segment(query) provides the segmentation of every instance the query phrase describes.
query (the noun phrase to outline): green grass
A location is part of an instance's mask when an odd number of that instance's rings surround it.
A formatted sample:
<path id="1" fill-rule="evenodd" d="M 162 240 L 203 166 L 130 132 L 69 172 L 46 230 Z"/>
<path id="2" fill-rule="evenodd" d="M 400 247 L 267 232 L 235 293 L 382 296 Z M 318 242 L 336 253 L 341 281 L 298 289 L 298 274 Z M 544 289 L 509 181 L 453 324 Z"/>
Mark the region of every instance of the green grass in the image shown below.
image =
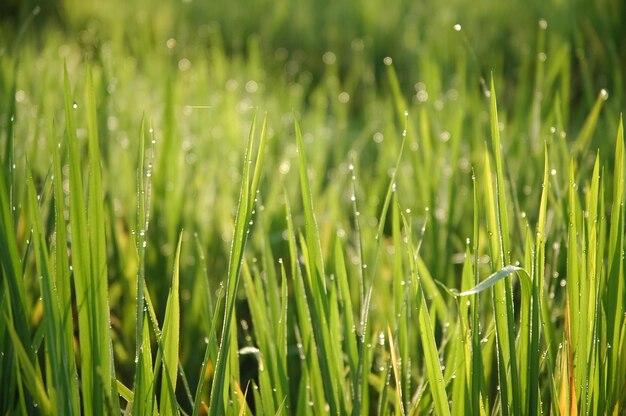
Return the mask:
<path id="1" fill-rule="evenodd" d="M 66 0 L 33 13 L 31 1 L 20 6 L 18 23 L 0 18 L 0 99 L 0 414 L 212 414 L 349 414 L 356 415 L 475 414 L 622 414 L 626 408 L 626 300 L 624 248 L 624 97 L 623 4 L 610 0 L 565 6 L 555 1 L 501 5 L 493 0 L 479 6 L 464 1 L 337 2 L 305 0 L 297 8 L 286 0 L 210 6 L 199 2 L 78 2 Z"/>

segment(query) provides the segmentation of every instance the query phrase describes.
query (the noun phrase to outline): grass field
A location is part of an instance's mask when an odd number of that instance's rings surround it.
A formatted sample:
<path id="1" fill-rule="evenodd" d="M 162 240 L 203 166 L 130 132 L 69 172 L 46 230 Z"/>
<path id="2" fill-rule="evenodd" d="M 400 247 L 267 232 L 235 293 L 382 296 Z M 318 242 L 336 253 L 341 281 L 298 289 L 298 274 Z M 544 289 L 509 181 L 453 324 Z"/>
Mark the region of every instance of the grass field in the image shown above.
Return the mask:
<path id="1" fill-rule="evenodd" d="M 626 105 L 626 6 L 620 0 L 503 2 L 345 0 L 259 0 L 223 2 L 188 0 L 83 2 L 76 0 L 53 0 L 38 8 L 36 0 L 10 1 L 0 8 L 0 363 L 0 414 L 83 414 L 186 415 L 257 414 L 448 415 L 623 414 L 626 410 L 625 163 L 622 112 Z"/>

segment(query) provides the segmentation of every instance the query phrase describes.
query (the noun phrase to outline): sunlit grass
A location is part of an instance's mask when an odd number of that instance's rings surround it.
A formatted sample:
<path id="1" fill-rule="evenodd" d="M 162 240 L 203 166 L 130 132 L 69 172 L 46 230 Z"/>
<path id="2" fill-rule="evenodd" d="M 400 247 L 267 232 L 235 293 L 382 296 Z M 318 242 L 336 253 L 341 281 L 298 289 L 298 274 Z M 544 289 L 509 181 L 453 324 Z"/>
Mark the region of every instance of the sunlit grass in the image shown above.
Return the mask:
<path id="1" fill-rule="evenodd" d="M 270 21 L 238 47 L 234 39 L 256 29 L 254 21 L 239 29 L 194 24 L 204 9 L 165 3 L 150 25 L 128 29 L 123 23 L 137 11 L 140 21 L 150 9 L 125 4 L 116 19 L 105 6 L 80 8 L 70 13 L 65 33 L 50 26 L 43 42 L 31 28 L 11 46 L 0 50 L 1 140 L 3 166 L 0 170 L 0 255 L 2 278 L 0 297 L 0 414 L 397 414 L 620 414 L 626 407 L 626 340 L 624 254 L 624 146 L 621 73 L 607 65 L 604 85 L 590 72 L 606 62 L 619 63 L 609 37 L 592 56 L 583 50 L 590 28 L 543 21 L 514 32 L 524 47 L 485 52 L 482 43 L 499 39 L 488 31 L 479 43 L 471 29 L 480 26 L 479 14 L 456 26 L 439 16 L 417 31 L 382 53 L 380 40 L 357 37 L 364 28 L 394 38 L 386 23 L 371 20 L 378 4 L 369 1 L 358 18 L 342 8 L 351 42 L 302 39 L 309 52 L 278 43 L 280 24 Z M 590 5 L 588 19 L 613 21 Z M 291 7 L 278 1 L 275 20 Z M 460 4 L 445 8 L 454 16 L 466 7 Z M 427 17 L 407 5 L 407 16 Z M 521 64 L 512 74 L 507 58 Z M 401 8 L 389 6 L 389 15 L 401 15 Z"/>

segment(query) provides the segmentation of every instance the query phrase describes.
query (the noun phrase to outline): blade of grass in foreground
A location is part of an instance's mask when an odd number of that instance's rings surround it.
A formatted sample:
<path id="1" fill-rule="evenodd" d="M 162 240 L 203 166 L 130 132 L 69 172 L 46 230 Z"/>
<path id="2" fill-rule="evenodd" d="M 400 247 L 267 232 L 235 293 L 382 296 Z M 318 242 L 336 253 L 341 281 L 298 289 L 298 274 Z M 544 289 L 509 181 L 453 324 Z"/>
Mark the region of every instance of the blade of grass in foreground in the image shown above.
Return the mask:
<path id="1" fill-rule="evenodd" d="M 489 166 L 489 157 L 486 153 L 486 175 L 485 179 L 488 191 L 487 202 L 487 210 L 491 243 L 492 266 L 497 268 L 501 268 L 510 263 L 510 248 L 508 218 L 504 180 L 504 172 L 501 154 L 500 127 L 498 119 L 496 94 L 493 77 L 492 76 L 490 95 L 490 120 L 492 145 L 496 164 L 495 169 L 496 181 L 495 194 L 491 184 L 492 178 Z M 500 392 L 502 396 L 502 406 L 503 414 L 507 415 L 510 409 L 515 414 L 521 414 L 521 405 L 518 370 L 515 360 L 516 355 L 515 348 L 514 313 L 511 282 L 507 280 L 495 286 L 494 291 L 494 310 L 496 325 L 496 333 L 498 352 L 498 364 L 500 379 Z"/>
<path id="2" fill-rule="evenodd" d="M 525 414 L 534 414 L 543 413 L 540 404 L 538 383 L 539 375 L 539 345 L 542 328 L 540 324 L 540 303 L 542 299 L 545 269 L 545 253 L 547 205 L 549 189 L 549 162 L 547 143 L 544 147 L 545 160 L 544 165 L 544 173 L 537 228 L 535 246 L 533 251 L 534 255 L 534 263 L 532 273 L 532 293 L 530 301 L 522 302 L 523 307 L 530 308 L 530 320 L 528 329 L 530 338 L 529 343 L 526 370 L 521 370 L 529 377 L 524 380 L 526 399 L 522 406 Z M 520 366 L 524 365 L 526 358 L 522 357 Z"/>
<path id="3" fill-rule="evenodd" d="M 320 413 L 324 411 L 325 396 L 319 362 L 320 358 L 317 353 L 317 348 L 313 334 L 312 321 L 306 294 L 304 281 L 300 267 L 299 256 L 296 246 L 295 230 L 293 222 L 289 200 L 285 190 L 284 197 L 288 235 L 289 253 L 293 283 L 293 290 L 295 302 L 297 321 L 295 326 L 297 339 L 302 347 L 299 349 L 302 371 L 297 402 L 296 413 L 301 414 L 304 410 L 309 411 L 308 404 L 312 402 L 314 413 Z M 303 253 L 306 249 L 306 244 L 304 244 Z"/>
<path id="4" fill-rule="evenodd" d="M 623 259 L 624 247 L 624 165 L 625 161 L 624 152 L 624 138 L 623 119 L 620 117 L 615 154 L 615 159 L 613 195 L 613 202 L 609 234 L 608 257 L 608 270 L 606 287 L 606 299 L 605 303 L 607 324 L 607 349 L 609 347 L 606 379 L 607 383 L 606 389 L 607 393 L 607 412 L 618 411 L 620 390 L 626 383 L 626 376 L 619 372 L 620 362 L 624 357 L 620 357 L 620 343 L 625 341 L 620 335 L 620 331 L 624 317 L 624 263 Z"/>
<path id="5" fill-rule="evenodd" d="M 142 118 L 139 137 L 139 146 L 137 166 L 137 226 L 142 230 L 137 234 L 136 248 L 138 263 L 136 282 L 136 301 L 135 366 L 133 414 L 140 415 L 148 414 L 146 403 L 152 395 L 149 391 L 152 380 L 152 356 L 146 356 L 146 349 L 150 349 L 149 332 L 144 328 L 145 316 L 144 310 L 145 262 L 147 232 L 146 215 L 146 201 L 144 179 L 145 149 L 145 119 Z M 145 343 L 147 337 L 147 346 Z"/>
<path id="6" fill-rule="evenodd" d="M 100 364 L 97 369 L 104 394 L 105 403 L 108 411 L 115 414 L 120 414 L 119 401 L 117 395 L 117 384 L 115 380 L 115 372 L 111 333 L 111 327 L 108 297 L 108 281 L 104 205 L 104 195 L 102 183 L 100 147 L 99 143 L 94 84 L 91 67 L 87 66 L 86 91 L 85 97 L 86 105 L 88 141 L 89 163 L 89 180 L 88 219 L 92 274 L 91 279 L 91 300 L 93 304 L 93 322 L 98 342 L 96 346 Z"/>
<path id="7" fill-rule="evenodd" d="M 416 260 L 417 254 L 412 241 L 411 232 L 411 228 L 405 216 L 402 215 L 406 238 L 406 247 L 408 252 L 412 283 L 414 288 L 414 296 L 416 300 L 416 312 L 418 316 L 418 328 L 425 356 L 424 361 L 426 368 L 427 377 L 430 385 L 435 414 L 441 416 L 445 416 L 450 415 L 450 410 L 448 402 L 442 370 L 440 364 L 438 351 L 435 339 L 434 331 L 426 303 L 417 269 Z"/>
<path id="8" fill-rule="evenodd" d="M 81 364 L 81 374 L 83 398 L 83 408 L 87 411 L 97 413 L 105 413 L 105 407 L 101 379 L 97 369 L 104 364 L 98 350 L 102 342 L 98 338 L 99 332 L 95 326 L 95 321 L 98 311 L 93 298 L 95 288 L 92 276 L 89 241 L 81 166 L 73 111 L 78 107 L 73 103 L 67 68 L 65 68 L 65 103 L 66 131 L 69 149 L 70 218 L 71 230 L 71 242 L 73 277 L 76 299 L 78 318 Z"/>
<path id="9" fill-rule="evenodd" d="M 73 357 L 73 347 L 65 344 L 64 332 L 62 328 L 58 300 L 49 263 L 49 256 L 46 244 L 36 193 L 31 174 L 27 173 L 28 208 L 33 228 L 33 238 L 37 268 L 37 272 L 40 277 L 40 285 L 44 309 L 44 326 L 46 349 L 52 375 L 51 379 L 56 397 L 56 412 L 60 415 L 70 415 L 74 414 L 71 383 L 72 377 L 72 369 L 67 361 Z"/>
<path id="10" fill-rule="evenodd" d="M 9 317 L 5 314 L 3 318 L 7 324 L 6 326 L 14 346 L 18 362 L 24 378 L 23 384 L 28 388 L 34 399 L 36 404 L 44 415 L 51 414 L 52 409 L 39 369 L 33 365 L 27 351 L 22 344 L 17 333 L 11 323 Z"/>
<path id="11" fill-rule="evenodd" d="M 52 139 L 50 146 L 53 159 L 53 170 L 54 174 L 52 179 L 54 191 L 54 211 L 55 227 L 53 252 L 55 281 L 61 317 L 61 332 L 56 334 L 65 338 L 64 344 L 72 350 L 72 354 L 67 355 L 68 365 L 71 371 L 71 401 L 74 414 L 79 414 L 80 404 L 76 360 L 73 350 L 74 336 L 74 325 L 72 313 L 72 301 L 70 273 L 68 250 L 68 233 L 66 221 L 64 215 L 65 208 L 63 186 L 63 180 L 60 151 L 61 144 Z"/>
<path id="12" fill-rule="evenodd" d="M 308 299 L 311 305 L 310 310 L 316 344 L 318 349 L 319 361 L 325 394 L 331 413 L 347 413 L 346 405 L 343 399 L 345 396 L 343 392 L 344 382 L 343 384 L 340 370 L 335 364 L 334 359 L 337 347 L 332 342 L 329 326 L 330 310 L 327 291 L 319 233 L 313 205 L 313 201 L 308 174 L 308 166 L 301 131 L 297 120 L 295 120 L 295 132 L 299 158 L 299 173 L 303 207 L 305 219 L 305 237 L 301 245 L 305 259 L 306 278 L 304 280 L 306 289 L 308 293 Z"/>
<path id="13" fill-rule="evenodd" d="M 198 416 L 202 404 L 203 406 L 202 396 L 205 380 L 207 377 L 207 373 L 210 360 L 215 360 L 217 353 L 217 342 L 216 338 L 219 314 L 218 312 L 221 310 L 225 294 L 223 289 L 220 289 L 217 298 L 209 332 L 207 338 L 205 339 L 206 345 L 205 353 L 200 374 L 200 379 L 196 390 L 196 394 L 194 400 L 193 411 L 192 416 Z"/>
<path id="14" fill-rule="evenodd" d="M 251 228 L 251 218 L 257 190 L 250 185 L 250 166 L 252 162 L 251 157 L 253 147 L 256 117 L 252 124 L 244 158 L 242 181 L 233 237 L 229 259 L 227 289 L 222 339 L 220 345 L 216 366 L 216 373 L 211 390 L 211 400 L 209 414 L 213 416 L 225 413 L 223 399 L 228 387 L 226 376 L 229 359 L 229 352 L 231 348 L 231 336 L 237 336 L 231 333 L 232 324 L 235 308 L 235 300 L 240 278 L 241 267 L 247 238 Z M 257 157 L 254 177 L 260 176 L 262 156 L 264 151 L 265 139 L 262 138 Z M 254 185 L 258 186 L 258 182 L 253 180 Z"/>
<path id="15" fill-rule="evenodd" d="M 162 364 L 163 362 L 160 403 L 160 410 L 162 415 L 174 415 L 178 414 L 178 406 L 175 393 L 177 378 L 179 345 L 180 323 L 179 275 L 180 256 L 183 234 L 181 230 L 174 261 L 174 268 L 172 278 L 172 282 L 166 308 L 163 326 L 161 347 L 163 351 L 162 356 Z"/>
<path id="16" fill-rule="evenodd" d="M 27 306 L 23 278 L 23 273 L 13 220 L 11 198 L 8 187 L 7 173 L 4 166 L 0 170 L 0 260 L 2 264 L 2 279 L 6 284 L 6 290 L 3 283 L 3 292 L 0 298 L 6 298 L 7 305 L 10 305 L 11 312 L 8 318 L 10 324 L 14 326 L 21 344 L 27 349 L 29 358 L 34 361 L 34 352 L 31 347 L 30 330 L 27 317 L 29 313 Z M 3 395 L 5 387 L 10 385 L 11 381 L 3 378 Z M 8 403 L 10 393 L 6 391 Z M 8 358 L 1 357 L 0 363 Z M 6 369 L 12 367 L 8 365 Z"/>

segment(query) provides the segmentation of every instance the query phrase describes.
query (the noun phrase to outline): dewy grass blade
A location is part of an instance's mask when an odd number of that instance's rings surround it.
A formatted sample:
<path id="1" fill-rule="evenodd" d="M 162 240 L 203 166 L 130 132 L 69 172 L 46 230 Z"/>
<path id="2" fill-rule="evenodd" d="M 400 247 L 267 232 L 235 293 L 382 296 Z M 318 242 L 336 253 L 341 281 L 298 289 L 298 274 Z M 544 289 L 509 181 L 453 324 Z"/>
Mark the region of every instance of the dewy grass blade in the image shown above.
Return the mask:
<path id="1" fill-rule="evenodd" d="M 265 303 L 264 294 L 262 288 L 257 292 L 258 288 L 256 282 L 260 282 L 260 277 L 257 275 L 254 281 L 248 264 L 244 260 L 242 275 L 247 301 L 250 308 L 250 313 L 257 342 L 258 347 L 252 352 L 257 360 L 259 371 L 259 384 L 262 401 L 258 407 L 263 410 L 263 414 L 276 414 L 276 407 L 272 391 L 272 384 L 269 373 L 275 374 L 275 370 L 272 366 L 271 358 L 272 354 L 271 350 L 272 346 L 270 340 L 273 336 L 270 332 L 269 324 L 270 320 L 266 313 L 269 309 Z M 264 356 L 269 358 L 264 360 Z M 238 354 L 241 355 L 241 349 Z M 246 348 L 254 348 L 252 347 L 243 347 Z"/>
<path id="2" fill-rule="evenodd" d="M 74 112 L 77 107 L 73 103 L 69 77 L 65 68 L 65 97 L 66 129 L 69 151 L 70 218 L 71 230 L 71 243 L 73 278 L 78 312 L 78 320 L 81 357 L 81 374 L 83 398 L 83 408 L 90 412 L 99 413 L 105 413 L 104 390 L 100 383 L 101 379 L 97 369 L 102 363 L 102 357 L 98 355 L 100 351 L 101 341 L 98 336 L 99 332 L 95 322 L 98 310 L 94 297 L 94 289 L 92 277 L 89 237 L 88 233 L 82 173 L 74 119 Z"/>
<path id="3" fill-rule="evenodd" d="M 405 410 L 403 405 L 402 390 L 403 392 L 402 381 L 402 377 L 400 371 L 400 366 L 398 354 L 390 327 L 388 326 L 387 330 L 387 334 L 389 341 L 390 346 L 391 362 L 393 370 L 393 374 L 395 379 L 396 385 L 395 393 L 396 395 L 396 402 L 399 409 L 399 414 L 403 416 L 405 415 Z"/>
<path id="4" fill-rule="evenodd" d="M 620 352 L 619 344 L 626 341 L 620 338 L 620 331 L 624 317 L 623 313 L 624 307 L 624 292 L 625 288 L 623 255 L 624 251 L 624 223 L 625 219 L 624 200 L 624 189 L 625 185 L 624 172 L 625 157 L 624 152 L 624 136 L 623 119 L 620 118 L 617 135 L 615 152 L 613 196 L 613 201 L 609 234 L 608 251 L 608 264 L 605 305 L 606 311 L 606 317 L 607 345 L 611 347 L 607 353 L 608 357 L 606 381 L 607 379 L 607 411 L 619 407 L 620 386 L 626 385 L 626 376 L 619 372 Z"/>
<path id="5" fill-rule="evenodd" d="M 483 388 L 484 384 L 484 374 L 483 361 L 481 351 L 481 341 L 479 315 L 480 307 L 479 296 L 475 295 L 470 298 L 471 332 L 472 358 L 471 371 L 471 394 L 472 402 L 471 413 L 476 415 L 480 414 L 481 406 L 481 396 L 488 407 L 488 400 Z M 475 174 L 472 171 L 473 207 L 473 236 L 471 241 L 473 258 L 472 268 L 473 274 L 473 284 L 478 286 L 479 282 L 478 257 L 479 237 L 480 239 L 479 220 L 480 216 Z"/>
<path id="6" fill-rule="evenodd" d="M 110 329 L 111 325 L 108 298 L 108 280 L 104 207 L 104 195 L 102 184 L 100 146 L 98 136 L 98 127 L 93 77 L 91 67 L 87 67 L 86 92 L 85 96 L 86 102 L 89 162 L 89 182 L 88 217 L 92 276 L 91 277 L 91 286 L 93 306 L 92 317 L 99 343 L 95 346 L 97 350 L 98 364 L 97 370 L 100 378 L 107 405 L 111 404 L 113 413 L 119 413 L 119 401 L 117 396 L 113 358 L 113 350 Z"/>
<path id="7" fill-rule="evenodd" d="M 325 295 L 326 291 L 326 287 L 321 246 L 318 228 L 313 206 L 313 199 L 309 183 L 307 163 L 303 142 L 302 135 L 299 124 L 296 119 L 295 124 L 295 131 L 298 151 L 300 184 L 302 192 L 303 207 L 305 218 L 305 235 L 310 255 L 308 264 L 311 269 L 311 284 L 316 295 Z M 327 312 L 328 308 L 324 296 L 321 302 L 325 305 L 324 312 Z"/>
<path id="8" fill-rule="evenodd" d="M 254 136 L 256 121 L 256 117 L 252 124 L 243 163 L 242 182 L 229 261 L 226 299 L 223 330 L 216 366 L 216 373 L 211 390 L 211 401 L 209 415 L 214 416 L 224 412 L 223 403 L 226 379 L 227 368 L 229 361 L 229 352 L 231 348 L 231 336 L 237 334 L 231 334 L 231 330 L 235 308 L 235 298 L 239 283 L 241 267 L 247 238 L 251 228 L 251 218 L 257 189 L 251 188 L 250 179 L 250 166 L 252 162 L 251 157 L 254 140 Z M 262 158 L 264 143 L 264 138 L 262 138 L 256 162 L 257 167 Z M 255 177 L 261 174 L 260 167 L 255 169 Z M 255 186 L 259 185 L 257 180 Z"/>
<path id="9" fill-rule="evenodd" d="M 2 269 L 3 280 L 6 284 L 7 291 L 3 290 L 1 297 L 7 296 L 8 303 L 11 308 L 10 321 L 15 328 L 21 343 L 25 345 L 30 359 L 34 361 L 35 355 L 31 347 L 30 330 L 27 318 L 30 313 L 28 310 L 23 279 L 23 273 L 12 215 L 12 206 L 8 189 L 5 168 L 3 167 L 0 171 L 0 258 L 2 265 Z"/>
<path id="10" fill-rule="evenodd" d="M 9 317 L 5 314 L 3 318 L 7 324 L 7 329 L 14 346 L 18 362 L 24 378 L 24 385 L 28 388 L 34 399 L 38 407 L 40 407 L 42 414 L 47 415 L 52 414 L 52 409 L 39 369 L 34 366 L 28 353 L 22 344 L 17 333 L 11 324 Z"/>
<path id="11" fill-rule="evenodd" d="M 40 285 L 44 307 L 44 327 L 46 347 L 50 362 L 54 391 L 58 398 L 56 402 L 56 410 L 58 415 L 72 415 L 74 411 L 72 400 L 68 399 L 72 397 L 72 389 L 71 382 L 73 374 L 67 359 L 73 357 L 73 348 L 66 345 L 62 326 L 58 300 L 49 263 L 49 255 L 46 247 L 46 243 L 37 200 L 37 196 L 34 186 L 32 176 L 29 171 L 27 175 L 28 197 L 28 208 L 33 228 L 33 235 L 35 254 L 37 266 L 37 272 L 40 277 Z"/>
<path id="12" fill-rule="evenodd" d="M 544 147 L 544 172 L 542 190 L 534 251 L 534 263 L 532 273 L 532 296 L 529 303 L 522 303 L 526 307 L 530 307 L 530 343 L 528 353 L 527 372 L 528 378 L 525 385 L 526 401 L 522 404 L 524 413 L 529 414 L 542 413 L 539 397 L 539 390 L 536 381 L 539 377 L 539 363 L 540 338 L 542 330 L 540 323 L 540 309 L 543 296 L 543 290 L 545 267 L 545 251 L 547 206 L 549 190 L 549 160 L 547 143 Z M 549 323 L 543 325 L 546 334 Z M 520 365 L 524 365 L 522 359 Z"/>
<path id="13" fill-rule="evenodd" d="M 402 392 L 404 411 L 407 412 L 409 408 L 411 387 L 410 366 L 411 361 L 409 349 L 410 340 L 411 300 L 410 290 L 405 280 L 406 279 L 404 265 L 404 253 L 400 250 L 394 250 L 393 257 L 393 289 L 394 315 L 396 318 L 396 323 L 398 342 L 399 358 L 401 362 L 400 368 L 403 392 Z M 402 247 L 403 237 L 401 229 L 401 219 L 397 193 L 394 192 L 392 200 L 392 222 L 391 226 L 392 238 L 393 247 Z"/>
<path id="14" fill-rule="evenodd" d="M 353 390 L 356 397 L 356 389 L 359 383 L 357 378 L 358 352 L 356 328 L 353 313 L 353 307 L 349 282 L 346 270 L 346 266 L 340 238 L 337 236 L 335 242 L 335 255 L 334 257 L 340 297 L 343 304 L 343 311 L 342 316 L 344 327 L 344 338 L 345 348 L 348 358 L 348 362 Z"/>
<path id="15" fill-rule="evenodd" d="M 137 202 L 137 226 L 143 230 L 138 233 L 136 247 L 138 262 L 135 292 L 135 318 L 136 322 L 135 341 L 135 368 L 134 389 L 140 399 L 135 399 L 133 410 L 134 414 L 142 415 L 146 413 L 145 402 L 144 398 L 149 394 L 145 392 L 148 388 L 148 383 L 151 378 L 151 356 L 145 357 L 145 350 L 150 348 L 148 336 L 148 345 L 143 344 L 146 339 L 144 327 L 144 304 L 145 302 L 143 293 L 145 284 L 145 255 L 147 242 L 146 227 L 146 208 L 144 180 L 145 148 L 145 119 L 142 117 L 139 136 L 139 142 L 137 164 L 137 192 L 136 196 Z M 149 369 L 146 366 L 146 358 L 150 361 Z"/>
<path id="16" fill-rule="evenodd" d="M 510 378 L 505 385 L 501 385 L 501 392 L 507 396 L 506 405 L 502 407 L 506 411 L 505 407 L 511 406 L 515 414 L 521 414 L 521 395 L 516 362 L 514 320 L 514 312 L 511 283 L 507 280 L 503 282 L 502 288 L 496 287 L 494 300 L 496 304 L 495 311 L 496 315 L 498 344 L 501 352 L 501 375 L 508 378 L 507 374 L 510 373 Z M 500 132 L 500 125 L 498 119 L 496 94 L 493 75 L 491 81 L 490 104 L 490 118 L 492 145 L 496 163 L 496 185 L 494 202 L 495 206 L 495 221 L 496 227 L 491 230 L 494 235 L 495 246 L 492 246 L 493 264 L 501 268 L 506 264 L 510 263 L 510 250 L 508 217 L 504 179 L 504 172 L 501 153 Z M 508 392 L 503 391 L 510 388 L 510 398 Z M 490 174 L 487 180 L 491 181 Z M 494 222 L 493 218 L 490 222 Z"/>
<path id="17" fill-rule="evenodd" d="M 303 276 L 300 267 L 295 235 L 295 231 L 289 201 L 285 190 L 284 197 L 287 225 L 289 252 L 291 267 L 291 273 L 293 281 L 293 290 L 297 315 L 296 335 L 301 346 L 299 350 L 303 375 L 301 382 L 296 412 L 301 414 L 301 409 L 308 409 L 307 404 L 312 402 L 314 411 L 318 413 L 324 411 L 323 403 L 326 402 L 319 360 L 316 343 L 313 335 L 312 320 Z M 302 244 L 303 256 L 306 249 L 306 243 Z M 304 403 L 303 408 L 300 403 Z"/>
<path id="18" fill-rule="evenodd" d="M 370 269 L 371 276 L 368 287 L 361 309 L 361 323 L 360 327 L 361 335 L 361 344 L 355 376 L 355 397 L 353 409 L 353 414 L 360 414 L 362 407 L 362 398 L 365 394 L 363 390 L 368 388 L 366 383 L 367 373 L 365 370 L 365 340 L 367 339 L 369 330 L 368 326 L 369 320 L 371 295 L 373 290 L 379 256 L 381 240 L 382 240 L 388 211 L 392 198 L 397 200 L 396 189 L 397 185 L 396 180 L 401 161 L 403 156 L 406 143 L 406 130 L 408 127 L 408 113 L 404 112 L 405 128 L 399 153 L 397 157 L 395 166 L 392 173 L 378 221 L 378 225 L 371 254 L 372 258 L 372 266 Z M 396 74 L 390 66 L 389 72 L 391 81 Z M 359 222 L 359 217 L 355 217 L 357 232 L 360 232 Z M 353 204 L 355 214 L 356 212 L 356 199 Z"/>
<path id="19" fill-rule="evenodd" d="M 80 406 L 76 361 L 73 353 L 74 333 L 74 326 L 72 312 L 72 302 L 68 246 L 67 226 L 64 216 L 65 206 L 64 201 L 62 165 L 59 149 L 62 145 L 53 140 L 50 146 L 52 148 L 53 164 L 54 213 L 55 227 L 55 236 L 53 249 L 55 281 L 61 317 L 61 332 L 56 334 L 65 338 L 64 343 L 72 353 L 66 356 L 71 376 L 71 401 L 74 414 L 79 414 Z"/>
<path id="20" fill-rule="evenodd" d="M 143 322 L 142 326 L 143 330 L 140 351 L 138 358 L 141 361 L 137 363 L 136 370 L 132 414 L 141 416 L 146 415 L 151 415 L 156 413 L 156 409 L 154 403 L 155 394 L 154 389 L 155 384 L 154 379 L 149 328 L 146 315 L 145 313 L 142 317 Z"/>
<path id="21" fill-rule="evenodd" d="M 406 239 L 406 248 L 408 252 L 412 283 L 414 288 L 414 293 L 412 294 L 416 300 L 416 310 L 418 317 L 418 328 L 425 355 L 424 360 L 428 380 L 430 384 L 435 414 L 439 416 L 443 416 L 450 415 L 445 383 L 439 359 L 438 349 L 435 340 L 434 328 L 432 325 L 428 309 L 426 304 L 417 269 L 416 262 L 417 253 L 413 245 L 409 223 L 402 215 Z"/>
<path id="22" fill-rule="evenodd" d="M 302 135 L 299 124 L 296 119 L 295 124 L 295 131 L 299 160 L 299 172 L 303 206 L 305 218 L 305 244 L 301 244 L 306 259 L 305 264 L 307 271 L 307 279 L 305 279 L 305 288 L 309 294 L 308 298 L 311 303 L 310 313 L 313 325 L 313 330 L 320 358 L 320 365 L 326 397 L 331 413 L 346 412 L 343 392 L 343 383 L 340 383 L 340 370 L 335 367 L 334 359 L 336 346 L 331 338 L 328 322 L 330 313 L 320 239 L 313 203 L 308 174 L 308 167 Z"/>
<path id="23" fill-rule="evenodd" d="M 587 150 L 590 144 L 592 135 L 596 128 L 600 112 L 604 103 L 608 98 L 608 92 L 602 88 L 597 97 L 595 103 L 591 111 L 587 117 L 579 133 L 574 142 L 574 154 L 584 154 Z"/>
<path id="24" fill-rule="evenodd" d="M 501 280 L 516 272 L 523 272 L 519 275 L 525 277 L 525 282 L 522 278 L 522 284 L 526 284 L 529 288 L 530 280 L 530 276 L 523 268 L 516 266 L 508 265 L 494 273 L 469 290 L 458 293 L 451 292 L 456 296 L 461 297 L 477 294 L 483 292 L 483 291 L 492 287 Z"/>
<path id="25" fill-rule="evenodd" d="M 177 369 L 178 371 L 179 355 L 180 319 L 179 279 L 180 263 L 180 257 L 183 235 L 181 230 L 174 261 L 174 268 L 172 276 L 172 282 L 166 308 L 162 333 L 162 341 L 161 348 L 163 349 L 162 360 L 163 367 L 162 371 L 160 405 L 160 412 L 164 415 L 178 415 L 178 405 L 176 399 Z"/>

